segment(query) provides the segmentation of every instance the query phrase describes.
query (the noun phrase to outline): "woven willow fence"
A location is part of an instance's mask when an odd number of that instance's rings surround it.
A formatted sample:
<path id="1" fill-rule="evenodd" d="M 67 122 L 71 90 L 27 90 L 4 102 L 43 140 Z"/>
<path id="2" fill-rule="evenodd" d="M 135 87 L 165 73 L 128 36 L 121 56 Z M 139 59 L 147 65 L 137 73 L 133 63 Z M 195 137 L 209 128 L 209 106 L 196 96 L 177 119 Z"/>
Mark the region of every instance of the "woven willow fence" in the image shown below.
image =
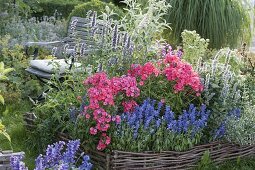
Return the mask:
<path id="1" fill-rule="evenodd" d="M 239 146 L 234 144 L 217 142 L 212 142 L 212 143 L 196 146 L 189 150 L 184 152 L 167 151 L 163 151 L 159 153 L 150 151 L 146 152 L 137 153 L 133 152 L 128 152 L 113 150 L 111 154 L 107 154 L 102 152 L 90 151 L 85 154 L 89 154 L 91 158 L 91 162 L 93 163 L 95 167 L 101 170 L 107 170 L 114 169 L 118 170 L 122 169 L 135 170 L 139 169 L 140 170 L 173 169 L 178 170 L 193 169 L 201 159 L 201 158 L 206 151 L 209 151 L 211 160 L 216 164 L 220 163 L 227 160 L 237 159 L 239 157 L 251 156 L 255 155 L 255 145 L 245 146 Z M 62 140 L 68 140 L 67 135 L 60 133 L 58 137 Z"/>

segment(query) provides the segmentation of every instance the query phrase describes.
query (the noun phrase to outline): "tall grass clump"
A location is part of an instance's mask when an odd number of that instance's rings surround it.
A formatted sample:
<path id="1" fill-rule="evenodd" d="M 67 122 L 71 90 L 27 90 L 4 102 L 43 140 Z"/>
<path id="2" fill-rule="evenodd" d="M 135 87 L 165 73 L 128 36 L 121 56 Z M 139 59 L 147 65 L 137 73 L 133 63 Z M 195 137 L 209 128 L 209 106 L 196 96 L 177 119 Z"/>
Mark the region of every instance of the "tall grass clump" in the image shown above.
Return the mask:
<path id="1" fill-rule="evenodd" d="M 210 44 L 211 48 L 220 48 L 226 46 L 235 47 L 237 44 L 240 37 L 241 39 L 243 35 L 243 31 L 250 21 L 247 13 L 239 1 L 235 0 L 223 0 L 219 1 L 211 0 L 195 0 L 191 1 L 181 0 L 166 0 L 171 4 L 172 8 L 168 10 L 168 15 L 165 17 L 168 23 L 171 23 L 172 31 L 171 38 L 174 38 L 177 42 L 181 42 L 181 33 L 184 29 L 191 30 L 195 30 L 203 37 L 210 40 Z"/>

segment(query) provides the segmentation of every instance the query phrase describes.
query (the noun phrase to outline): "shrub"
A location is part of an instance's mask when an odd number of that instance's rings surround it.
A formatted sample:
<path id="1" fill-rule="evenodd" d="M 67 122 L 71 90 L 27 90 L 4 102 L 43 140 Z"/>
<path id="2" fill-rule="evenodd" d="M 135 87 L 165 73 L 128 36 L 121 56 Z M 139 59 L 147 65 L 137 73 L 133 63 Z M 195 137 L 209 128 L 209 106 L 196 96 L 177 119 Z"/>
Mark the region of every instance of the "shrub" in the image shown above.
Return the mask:
<path id="1" fill-rule="evenodd" d="M 1 16 L 0 25 L 0 35 L 4 35 L 5 34 L 4 29 L 5 31 L 5 25 L 12 21 L 14 19 L 18 17 L 18 16 L 23 17 L 27 17 L 30 13 L 30 7 L 27 5 L 21 0 L 15 0 L 17 1 L 9 0 L 0 0 L 0 18 Z M 15 1 L 15 4 L 14 3 Z M 15 6 L 15 9 L 14 7 Z"/>
<path id="2" fill-rule="evenodd" d="M 206 40 L 200 37 L 200 35 L 195 32 L 197 31 L 192 31 L 184 30 L 181 34 L 182 38 L 184 54 L 183 55 L 183 59 L 192 64 L 198 60 L 196 59 L 202 57 L 203 59 L 206 53 L 207 48 L 209 44 L 209 40 Z"/>
<path id="3" fill-rule="evenodd" d="M 36 17 L 48 16 L 52 16 L 55 12 L 57 9 L 57 12 L 61 14 L 62 17 L 67 18 L 76 5 L 81 4 L 82 2 L 78 0 L 71 0 L 73 1 L 65 0 L 40 0 L 38 4 L 35 5 L 37 12 L 36 10 L 34 14 L 32 14 Z"/>
<path id="4" fill-rule="evenodd" d="M 79 110 L 75 109 L 79 107 L 79 102 L 76 97 L 82 95 L 79 92 L 81 89 L 78 84 L 74 82 L 70 75 L 68 81 L 64 81 L 60 88 L 58 81 L 53 81 L 58 88 L 59 86 L 59 90 L 51 89 L 46 98 L 44 103 L 37 105 L 34 109 L 37 117 L 36 122 L 37 126 L 36 127 L 31 134 L 32 140 L 35 140 L 36 145 L 41 149 L 48 145 L 50 141 L 51 142 L 55 142 L 55 136 L 58 134 L 56 133 L 65 131 L 69 124 L 69 123 L 73 124 L 73 118 Z M 75 87 L 73 91 L 70 86 L 72 83 Z"/>
<path id="5" fill-rule="evenodd" d="M 106 12 L 106 8 L 104 7 L 108 6 L 110 9 L 111 10 L 119 16 L 117 16 L 113 17 L 116 19 L 121 18 L 119 17 L 123 16 L 123 11 L 118 7 L 111 3 L 101 2 L 103 1 L 97 0 L 90 0 L 92 1 L 88 2 L 75 6 L 75 7 L 72 11 L 69 16 L 69 19 L 74 16 L 83 17 L 81 18 L 86 18 L 88 11 L 95 11 L 100 15 L 105 12 Z"/>
<path id="6" fill-rule="evenodd" d="M 137 1 L 129 0 L 124 0 L 123 3 L 128 7 L 124 8 L 126 13 L 125 17 L 123 17 L 121 21 L 123 29 L 129 33 L 132 37 L 132 39 L 135 43 L 136 48 L 139 49 L 136 57 L 140 59 L 140 62 L 145 62 L 144 56 L 148 56 L 149 52 L 153 52 L 152 47 L 156 40 L 161 40 L 161 34 L 166 28 L 170 28 L 164 19 L 164 17 L 167 13 L 170 6 L 166 0 L 149 0 L 144 8 Z"/>
<path id="7" fill-rule="evenodd" d="M 119 114 L 122 110 L 128 114 L 137 106 L 136 101 L 143 100 L 149 96 L 153 98 L 168 104 L 173 107 L 172 111 L 178 111 L 177 114 L 181 113 L 182 109 L 187 107 L 190 103 L 190 101 L 196 101 L 196 95 L 199 95 L 203 89 L 200 79 L 197 73 L 193 71 L 190 65 L 180 60 L 180 58 L 173 54 L 172 55 L 170 50 L 166 55 L 164 59 L 159 61 L 155 64 L 148 62 L 143 65 L 132 65 L 130 70 L 125 74 L 120 77 L 116 76 L 109 78 L 107 74 L 103 72 L 97 73 L 87 78 L 84 82 L 86 89 L 85 96 L 87 96 L 86 104 L 83 105 L 83 110 L 82 115 L 86 116 L 84 124 L 89 125 L 84 129 L 86 133 L 92 135 L 91 140 L 93 139 L 99 141 L 97 147 L 98 150 L 104 150 L 111 142 L 111 131 L 114 131 L 114 123 L 120 124 Z M 154 66 L 158 64 L 158 68 Z"/>
<path id="8" fill-rule="evenodd" d="M 12 48 L 17 44 L 23 45 L 27 42 L 32 41 L 52 41 L 61 40 L 65 35 L 65 28 L 66 22 L 63 20 L 57 20 L 53 17 L 44 17 L 39 23 L 34 17 L 27 20 L 26 20 L 18 18 L 7 23 L 4 30 L 4 33 L 10 35 L 11 39 L 10 37 L 8 44 L 8 47 Z"/>
<path id="9" fill-rule="evenodd" d="M 169 51 L 165 56 L 164 60 L 160 60 L 155 64 L 151 62 L 148 62 L 143 65 L 135 64 L 132 65 L 130 71 L 129 69 L 129 74 L 137 78 L 137 80 L 140 86 L 141 92 L 140 98 L 143 100 L 149 96 L 159 101 L 161 100 L 167 102 L 165 103 L 171 106 L 175 106 L 172 109 L 179 112 L 188 106 L 191 101 L 195 102 L 197 97 L 203 91 L 203 87 L 200 81 L 199 75 L 193 70 L 191 65 L 187 63 L 182 61 L 178 56 Z"/>
<path id="10" fill-rule="evenodd" d="M 242 90 L 243 91 L 242 98 L 243 105 L 242 110 L 238 109 L 233 110 L 225 119 L 220 128 L 218 129 L 217 134 L 218 136 L 227 140 L 234 143 L 241 145 L 254 145 L 255 143 L 255 106 L 253 103 L 253 99 L 249 98 L 251 97 L 255 98 L 251 92 L 250 94 L 250 90 L 245 84 Z"/>
<path id="11" fill-rule="evenodd" d="M 36 95 L 42 88 L 39 84 L 39 82 L 36 82 L 29 77 L 25 70 L 28 66 L 28 58 L 25 56 L 23 48 L 21 45 L 14 45 L 11 49 L 8 45 L 10 41 L 11 36 L 6 36 L 0 39 L 0 60 L 4 62 L 6 66 L 6 67 L 10 67 L 15 69 L 16 71 L 9 74 L 8 79 L 9 77 L 9 82 L 5 82 L 5 86 L 0 88 L 3 94 L 3 95 L 6 100 L 7 103 L 9 101 L 14 102 L 15 100 L 19 100 L 22 98 L 27 98 L 28 95 Z"/>

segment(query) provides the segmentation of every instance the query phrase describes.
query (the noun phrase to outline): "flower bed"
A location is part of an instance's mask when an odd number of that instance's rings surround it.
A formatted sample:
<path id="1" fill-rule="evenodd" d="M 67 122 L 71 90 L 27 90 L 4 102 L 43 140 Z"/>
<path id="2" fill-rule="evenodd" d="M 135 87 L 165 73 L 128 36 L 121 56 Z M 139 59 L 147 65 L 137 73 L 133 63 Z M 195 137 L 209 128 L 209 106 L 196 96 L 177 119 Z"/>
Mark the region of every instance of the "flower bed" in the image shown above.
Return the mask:
<path id="1" fill-rule="evenodd" d="M 86 132 L 90 135 L 82 141 L 84 141 L 83 149 L 90 155 L 92 163 L 100 169 L 190 169 L 197 166 L 199 161 L 204 159 L 208 155 L 212 161 L 217 164 L 227 160 L 235 159 L 239 157 L 250 156 L 255 155 L 255 145 L 240 145 L 229 142 L 225 143 L 226 140 L 216 141 L 217 137 L 224 132 L 224 128 L 218 128 L 218 126 L 212 126 L 213 117 L 216 112 L 208 109 L 206 105 L 202 103 L 203 89 L 208 87 L 200 83 L 200 78 L 190 65 L 182 60 L 174 54 L 168 52 L 163 59 L 156 62 L 148 62 L 143 65 L 132 65 L 127 74 L 120 77 L 110 77 L 104 72 L 96 73 L 85 80 L 84 84 L 87 90 L 82 106 L 83 110 L 77 120 L 82 119 L 81 123 L 85 124 Z M 225 115 L 234 119 L 240 118 L 240 109 L 234 107 L 227 110 Z M 65 138 L 68 139 L 68 135 L 62 135 L 61 139 Z M 203 139 L 206 139 L 210 143 L 204 144 Z M 219 122 L 225 122 L 226 118 Z M 90 147 L 91 142 L 94 147 Z"/>

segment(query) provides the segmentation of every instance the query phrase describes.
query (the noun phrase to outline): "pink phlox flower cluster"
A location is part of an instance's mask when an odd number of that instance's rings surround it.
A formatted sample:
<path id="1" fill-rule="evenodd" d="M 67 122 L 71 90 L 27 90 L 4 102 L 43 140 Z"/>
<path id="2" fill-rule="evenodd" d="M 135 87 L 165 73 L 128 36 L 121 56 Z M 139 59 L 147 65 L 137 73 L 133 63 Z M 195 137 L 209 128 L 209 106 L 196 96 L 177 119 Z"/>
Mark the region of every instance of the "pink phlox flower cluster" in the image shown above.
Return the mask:
<path id="1" fill-rule="evenodd" d="M 147 79 L 148 77 L 154 74 L 156 77 L 160 74 L 160 70 L 155 67 L 152 62 L 148 62 L 143 65 L 144 66 L 138 65 L 131 65 L 131 69 L 128 71 L 128 75 L 136 77 L 140 76 L 142 81 L 148 80 Z"/>
<path id="2" fill-rule="evenodd" d="M 107 73 L 101 72 L 103 73 L 97 73 L 92 76 L 87 78 L 84 82 L 84 85 L 91 85 L 93 86 L 88 89 L 88 94 L 90 102 L 89 108 L 92 109 L 98 109 L 101 101 L 103 104 L 104 105 L 114 105 L 114 99 L 111 86 L 111 82 L 108 78 L 106 74 Z"/>
<path id="3" fill-rule="evenodd" d="M 97 150 L 104 150 L 107 146 L 108 145 L 111 143 L 111 138 L 109 136 L 108 137 L 106 133 L 102 133 L 102 134 L 99 141 L 97 148 Z"/>
<path id="4" fill-rule="evenodd" d="M 106 134 L 110 127 L 111 122 L 118 124 L 122 121 L 120 115 L 112 116 L 104 109 L 103 110 L 104 106 L 114 106 L 114 99 L 119 93 L 123 93 L 128 97 L 138 97 L 140 94 L 140 90 L 137 86 L 136 78 L 131 76 L 115 77 L 109 79 L 106 73 L 102 72 L 95 74 L 88 78 L 84 81 L 84 85 L 89 87 L 87 92 L 89 99 L 89 105 L 84 107 L 84 114 L 86 119 L 92 120 L 96 122 L 96 124 L 94 127 L 90 127 L 89 133 L 92 135 Z M 106 148 L 110 143 L 110 137 L 106 136 L 101 136 L 97 148 L 98 150 L 102 150 Z M 126 106 L 130 108 L 130 104 L 133 107 L 137 105 L 134 100 Z"/>
<path id="5" fill-rule="evenodd" d="M 179 57 L 175 55 L 167 54 L 164 60 L 165 67 L 163 71 L 168 81 L 176 81 L 176 83 L 173 88 L 174 88 L 175 92 L 179 92 L 183 90 L 184 90 L 185 86 L 189 86 L 195 91 L 197 95 L 200 95 L 200 93 L 203 89 L 203 86 L 200 80 L 198 73 L 194 72 L 191 65 L 187 63 L 182 61 Z"/>
<path id="6" fill-rule="evenodd" d="M 126 101 L 122 102 L 122 104 L 124 108 L 124 112 L 130 112 L 128 113 L 132 112 L 135 107 L 139 105 L 133 100 L 129 100 L 131 101 Z"/>
<path id="7" fill-rule="evenodd" d="M 117 123 L 115 124 L 120 124 L 121 120 L 121 117 L 118 115 L 114 116 L 112 116 L 112 121 L 115 122 Z"/>
<path id="8" fill-rule="evenodd" d="M 174 87 L 173 88 L 176 93 L 184 90 L 185 86 L 189 86 L 195 91 L 197 95 L 201 95 L 200 94 L 203 89 L 203 86 L 200 80 L 199 75 L 195 72 L 193 70 L 191 65 L 187 63 L 182 61 L 178 56 L 173 53 L 169 52 L 170 53 L 167 53 L 164 59 L 160 60 L 156 63 L 157 67 L 152 63 L 148 62 L 143 65 L 132 65 L 130 70 L 128 71 L 128 75 L 133 76 L 141 80 L 139 83 L 140 87 L 144 85 L 144 81 L 148 79 L 149 76 L 154 75 L 156 78 L 158 75 L 162 75 L 166 76 L 167 80 L 170 81 L 174 81 L 175 83 Z M 160 69 L 156 68 L 158 67 L 162 69 Z"/>
<path id="9" fill-rule="evenodd" d="M 129 76 L 125 76 L 121 77 L 113 77 L 111 80 L 112 84 L 112 88 L 113 92 L 115 95 L 120 92 L 125 92 L 126 96 L 129 97 L 138 97 L 140 94 L 140 90 L 137 86 L 137 82 L 135 77 Z"/>

